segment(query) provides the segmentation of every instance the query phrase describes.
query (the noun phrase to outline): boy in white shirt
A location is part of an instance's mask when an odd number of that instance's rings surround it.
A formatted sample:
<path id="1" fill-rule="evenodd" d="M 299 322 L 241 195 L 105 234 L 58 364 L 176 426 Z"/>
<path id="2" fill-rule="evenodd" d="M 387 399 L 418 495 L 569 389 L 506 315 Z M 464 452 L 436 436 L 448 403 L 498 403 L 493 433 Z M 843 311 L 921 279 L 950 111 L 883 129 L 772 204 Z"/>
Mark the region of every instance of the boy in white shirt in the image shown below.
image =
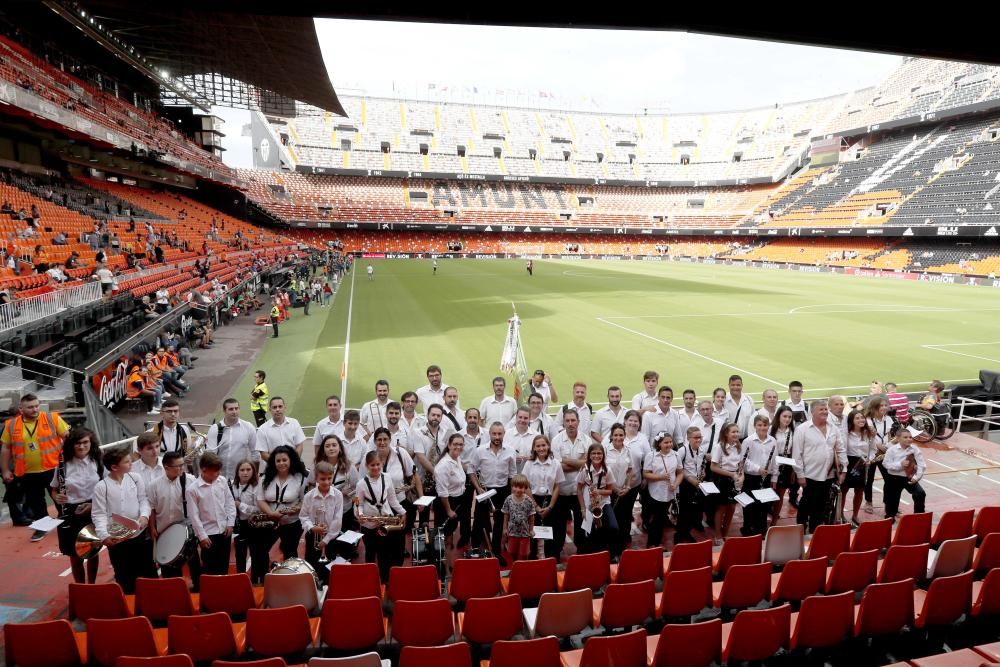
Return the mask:
<path id="1" fill-rule="evenodd" d="M 321 579 L 325 583 L 329 574 L 329 569 L 318 562 L 321 556 L 329 550 L 332 552 L 326 555 L 331 561 L 334 554 L 330 544 L 341 532 L 344 500 L 343 495 L 339 490 L 332 487 L 335 470 L 330 463 L 324 461 L 316 464 L 315 471 L 316 487 L 304 495 L 299 515 L 306 535 L 306 561 L 310 563 Z"/>
<path id="2" fill-rule="evenodd" d="M 203 574 L 220 575 L 228 574 L 232 535 L 236 517 L 236 503 L 225 478 L 220 475 L 222 464 L 220 457 L 213 452 L 205 452 L 199 460 L 201 475 L 197 481 L 187 487 L 187 491 L 190 519 L 193 530 L 201 548 L 201 564 Z"/>

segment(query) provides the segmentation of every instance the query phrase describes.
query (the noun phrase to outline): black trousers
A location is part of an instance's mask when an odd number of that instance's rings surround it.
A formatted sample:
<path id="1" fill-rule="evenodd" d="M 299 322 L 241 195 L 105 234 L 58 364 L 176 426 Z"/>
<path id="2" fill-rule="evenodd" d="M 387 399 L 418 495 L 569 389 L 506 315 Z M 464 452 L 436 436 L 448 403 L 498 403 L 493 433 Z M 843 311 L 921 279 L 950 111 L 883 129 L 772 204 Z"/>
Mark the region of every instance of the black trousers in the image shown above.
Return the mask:
<path id="1" fill-rule="evenodd" d="M 310 531 L 306 533 L 305 560 L 312 566 L 323 583 L 327 583 L 329 575 L 329 569 L 323 564 L 319 563 L 319 558 L 323 553 L 331 561 L 339 556 L 349 561 L 355 557 L 355 549 L 352 545 L 332 539 L 327 545 L 322 545 L 320 540 Z"/>
<path id="2" fill-rule="evenodd" d="M 675 533 L 674 542 L 691 542 L 695 540 L 691 534 L 691 530 L 702 525 L 702 517 L 704 513 L 705 497 L 698 488 L 685 481 L 681 483 L 678 493 L 679 513 L 677 529 Z"/>
<path id="3" fill-rule="evenodd" d="M 510 486 L 504 487 L 487 487 L 487 491 L 492 489 L 496 491 L 496 495 L 491 498 L 476 504 L 475 517 L 471 542 L 473 547 L 481 547 L 484 541 L 484 529 L 490 536 L 490 544 L 493 554 L 500 558 L 501 548 L 503 521 L 502 507 L 505 500 L 510 494 Z M 492 519 L 492 528 L 489 526 Z M 495 507 L 495 512 L 490 508 Z"/>
<path id="4" fill-rule="evenodd" d="M 265 410 L 261 409 L 259 410 L 254 410 L 253 413 L 256 423 L 256 425 L 258 428 L 266 422 L 268 418 Z"/>
<path id="5" fill-rule="evenodd" d="M 273 328 L 273 337 L 276 338 L 279 336 L 278 329 L 278 319 L 271 316 L 270 321 Z"/>
<path id="6" fill-rule="evenodd" d="M 179 577 L 183 577 L 183 568 L 185 564 L 188 566 L 193 591 L 198 591 L 200 586 L 200 577 L 202 573 L 202 564 L 198 554 L 198 548 L 192 548 L 187 559 L 171 566 L 160 566 L 160 574 L 162 578 Z"/>
<path id="7" fill-rule="evenodd" d="M 241 536 L 249 547 L 251 562 L 251 580 L 256 585 L 263 584 L 264 576 L 269 570 L 270 566 L 269 552 L 278 536 L 275 528 L 267 529 L 263 528 L 255 529 L 247 527 Z"/>
<path id="8" fill-rule="evenodd" d="M 390 531 L 385 535 L 379 535 L 376 530 L 362 528 L 366 564 L 377 561 L 380 574 L 380 578 L 383 583 L 388 583 L 390 567 L 402 565 L 405 542 L 405 532 L 401 530 L 395 531 Z"/>
<path id="9" fill-rule="evenodd" d="M 574 540 L 583 540 L 583 533 L 581 527 L 583 517 L 577 495 L 572 495 L 560 495 L 557 500 L 552 519 L 553 523 L 553 541 L 552 548 L 557 559 L 562 551 L 566 541 L 567 523 L 572 516 L 574 527 Z"/>
<path id="10" fill-rule="evenodd" d="M 901 495 L 904 490 L 910 494 L 913 500 L 915 513 L 921 513 L 925 511 L 925 504 L 926 494 L 919 482 L 910 484 L 905 476 L 889 474 L 884 478 L 884 494 L 886 518 L 894 518 L 898 512 Z"/>
<path id="11" fill-rule="evenodd" d="M 631 489 L 621 496 L 615 496 L 613 500 L 613 507 L 618 527 L 617 535 L 612 538 L 612 555 L 619 555 L 623 552 L 631 537 L 631 530 L 633 523 L 633 512 L 635 503 L 640 491 L 641 485 Z"/>
<path id="12" fill-rule="evenodd" d="M 457 511 L 459 518 L 460 537 L 471 541 L 472 531 L 472 502 L 474 494 L 474 486 L 467 484 L 465 492 L 460 498 L 460 507 Z"/>
<path id="13" fill-rule="evenodd" d="M 453 497 L 449 497 L 449 503 L 452 510 L 457 514 L 458 518 L 450 520 L 439 495 L 433 502 L 434 521 L 435 529 L 439 529 L 443 528 L 445 536 L 451 536 L 459 527 L 462 514 L 464 509 L 463 504 L 464 492 L 462 496 Z"/>
<path id="14" fill-rule="evenodd" d="M 249 528 L 244 520 L 238 518 L 232 540 L 235 559 L 235 572 L 242 573 L 246 572 L 247 566 L 247 557 L 249 549 Z"/>
<path id="15" fill-rule="evenodd" d="M 865 501 L 871 503 L 873 499 L 873 486 L 875 479 L 875 471 L 880 470 L 883 481 L 883 495 L 885 492 L 885 487 L 888 483 L 889 474 L 881 462 L 869 464 L 866 478 L 864 494 Z"/>
<path id="16" fill-rule="evenodd" d="M 34 520 L 44 518 L 47 514 L 46 495 L 54 475 L 54 470 L 35 473 L 26 473 L 19 478 L 20 485 L 24 494 L 24 504 L 30 511 Z"/>
<path id="17" fill-rule="evenodd" d="M 806 483 L 797 513 L 797 523 L 807 526 L 808 532 L 814 532 L 816 528 L 823 523 L 824 516 L 824 510 L 830 494 L 830 489 L 835 480 L 829 479 L 821 481 L 806 478 Z"/>
<path id="18" fill-rule="evenodd" d="M 124 594 L 135 594 L 135 581 L 139 577 L 157 578 L 157 573 L 153 557 L 153 542 L 145 531 L 143 534 L 130 540 L 126 540 L 108 548 L 109 556 L 115 575 L 115 581 L 122 587 Z"/>
<path id="19" fill-rule="evenodd" d="M 766 517 L 768 506 L 756 501 L 748 505 L 743 508 L 743 527 L 742 532 L 744 536 L 748 536 L 756 534 L 764 534 L 766 526 Z M 752 491 L 756 490 L 761 488 L 761 477 L 756 475 L 745 474 L 742 490 L 752 497 Z"/>
<path id="20" fill-rule="evenodd" d="M 208 536 L 212 543 L 210 548 L 200 547 L 202 573 L 212 575 L 223 575 L 228 573 L 229 567 L 232 538 L 223 534 L 217 534 Z"/>

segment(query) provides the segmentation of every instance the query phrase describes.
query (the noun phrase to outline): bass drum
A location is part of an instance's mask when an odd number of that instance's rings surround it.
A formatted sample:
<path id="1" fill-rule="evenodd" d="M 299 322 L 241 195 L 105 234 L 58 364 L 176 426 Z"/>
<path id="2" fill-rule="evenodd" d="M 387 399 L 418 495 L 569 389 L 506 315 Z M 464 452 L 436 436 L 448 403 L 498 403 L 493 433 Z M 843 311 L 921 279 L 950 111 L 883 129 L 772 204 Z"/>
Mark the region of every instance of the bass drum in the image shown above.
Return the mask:
<path id="1" fill-rule="evenodd" d="M 293 557 L 287 559 L 280 563 L 276 563 L 269 574 L 294 574 L 307 573 L 311 574 L 316 582 L 317 588 L 322 588 L 322 584 L 317 573 L 311 564 L 302 559 Z"/>
<path id="2" fill-rule="evenodd" d="M 191 555 L 197 544 L 192 529 L 181 521 L 170 525 L 158 534 L 154 547 L 154 559 L 160 567 L 169 567 L 182 563 Z"/>

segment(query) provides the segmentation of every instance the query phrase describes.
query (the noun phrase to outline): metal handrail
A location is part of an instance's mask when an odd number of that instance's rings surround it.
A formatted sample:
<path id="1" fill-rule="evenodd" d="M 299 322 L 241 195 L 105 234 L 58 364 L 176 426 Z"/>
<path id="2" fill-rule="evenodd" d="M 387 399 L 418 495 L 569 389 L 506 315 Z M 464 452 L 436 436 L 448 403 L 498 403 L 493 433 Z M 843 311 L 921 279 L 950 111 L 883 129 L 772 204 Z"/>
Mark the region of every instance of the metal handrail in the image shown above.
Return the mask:
<path id="1" fill-rule="evenodd" d="M 986 435 L 989 431 L 991 426 L 1000 427 L 1000 421 L 992 419 L 994 415 L 994 409 L 996 409 L 996 414 L 1000 414 L 1000 400 L 981 400 L 963 396 L 958 398 L 960 404 L 958 417 L 956 421 L 956 430 L 961 433 L 963 424 L 967 421 L 981 424 L 980 437 L 986 440 Z M 982 406 L 986 408 L 986 412 L 984 416 L 974 416 L 965 414 L 966 405 Z"/>
<path id="2" fill-rule="evenodd" d="M 0 305 L 0 333 L 34 323 L 70 309 L 91 304 L 101 300 L 103 293 L 99 282 L 88 282 L 82 285 L 55 290 L 48 293 L 15 300 L 9 303 Z"/>

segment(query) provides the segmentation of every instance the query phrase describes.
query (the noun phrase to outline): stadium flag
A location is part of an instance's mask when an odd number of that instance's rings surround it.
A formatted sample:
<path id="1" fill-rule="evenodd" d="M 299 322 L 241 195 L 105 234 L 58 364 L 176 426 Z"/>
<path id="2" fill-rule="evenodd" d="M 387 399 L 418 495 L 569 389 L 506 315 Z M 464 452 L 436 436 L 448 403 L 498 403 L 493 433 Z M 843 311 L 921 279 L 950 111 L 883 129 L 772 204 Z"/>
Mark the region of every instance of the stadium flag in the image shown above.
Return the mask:
<path id="1" fill-rule="evenodd" d="M 500 362 L 500 371 L 511 376 L 514 382 L 514 395 L 519 404 L 528 394 L 529 375 L 520 334 L 520 320 L 512 303 L 514 310 L 512 317 L 506 321 L 508 325 L 505 343 Z"/>

